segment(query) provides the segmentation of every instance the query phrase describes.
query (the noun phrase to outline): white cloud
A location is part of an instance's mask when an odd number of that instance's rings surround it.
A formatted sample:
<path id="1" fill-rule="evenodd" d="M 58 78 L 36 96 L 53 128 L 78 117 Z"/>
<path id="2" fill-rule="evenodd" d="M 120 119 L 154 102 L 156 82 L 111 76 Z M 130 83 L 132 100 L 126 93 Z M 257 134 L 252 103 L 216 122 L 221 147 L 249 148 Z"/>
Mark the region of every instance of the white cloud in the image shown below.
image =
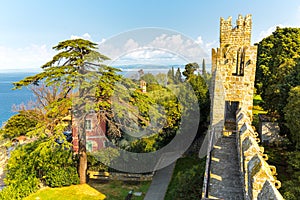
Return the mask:
<path id="1" fill-rule="evenodd" d="M 200 45 L 204 44 L 203 43 L 202 37 L 200 36 L 198 36 L 195 42 Z"/>
<path id="2" fill-rule="evenodd" d="M 14 71 L 18 70 L 18 71 L 22 70 L 24 71 L 28 70 L 33 71 L 38 71 L 42 65 L 51 60 L 55 53 L 50 46 L 48 46 L 44 44 L 32 44 L 24 47 L 14 48 L 6 46 L 0 46 L 0 71 Z M 81 38 L 90 40 L 91 38 L 90 34 L 86 33 L 81 36 L 72 35 L 70 38 L 72 39 Z"/>
<path id="3" fill-rule="evenodd" d="M 83 38 L 87 39 L 91 39 L 91 38 L 90 34 L 86 33 L 84 35 L 83 33 Z"/>
<path id="4" fill-rule="evenodd" d="M 135 50 L 121 56 L 115 60 L 114 60 L 112 64 L 117 66 L 118 65 L 122 65 L 127 64 L 125 65 L 132 64 L 170 64 L 170 62 L 175 63 L 182 63 L 184 60 L 180 57 L 177 55 L 172 53 L 165 50 L 156 49 L 150 48 L 138 48 L 140 49 L 135 49 Z"/>
<path id="5" fill-rule="evenodd" d="M 174 35 L 170 35 L 162 34 L 161 36 L 157 37 L 151 42 L 147 45 L 149 46 L 159 48 L 172 50 L 172 51 L 176 52 L 180 49 L 184 48 L 186 46 L 190 45 L 190 41 L 189 40 L 185 40 L 180 34 Z"/>
<path id="6" fill-rule="evenodd" d="M 20 48 L 13 48 L 4 46 L 0 46 L 0 71 L 17 70 L 23 70 L 25 71 L 30 69 L 31 70 L 40 70 L 40 67 L 48 61 L 53 57 L 54 53 L 51 48 L 46 45 L 41 45 L 33 44 L 28 46 Z"/>
<path id="7" fill-rule="evenodd" d="M 153 42 L 149 44 L 150 46 L 159 48 L 163 49 L 167 49 L 179 55 L 184 58 L 189 62 L 200 62 L 204 58 L 208 59 L 209 55 L 201 36 L 198 36 L 196 40 L 195 41 L 189 38 L 183 36 L 183 35 L 178 34 L 176 35 L 163 35 L 160 37 L 155 38 Z"/>
<path id="8" fill-rule="evenodd" d="M 139 36 L 134 37 L 134 34 L 130 35 L 134 38 L 130 38 L 126 34 L 126 38 L 121 40 L 121 36 L 107 40 L 99 45 L 100 52 L 112 59 L 108 64 L 114 63 L 118 63 L 125 62 L 122 64 L 128 64 L 128 62 L 134 62 L 141 64 L 140 62 L 156 64 L 164 63 L 169 62 L 174 62 L 178 65 L 178 62 L 184 63 L 189 62 L 202 62 L 202 59 L 205 58 L 209 64 L 210 60 L 210 51 L 212 46 L 217 44 L 215 41 L 209 43 L 205 43 L 200 35 L 195 41 L 182 35 L 177 33 L 175 34 L 169 34 L 161 33 L 152 38 L 143 37 Z M 147 42 L 145 38 L 148 38 Z M 137 40 L 141 38 L 141 40 Z"/>
<path id="9" fill-rule="evenodd" d="M 124 46 L 124 50 L 126 51 L 130 50 L 129 51 L 133 49 L 135 49 L 139 47 L 139 44 L 135 41 L 133 39 L 129 39 L 125 44 Z"/>
<path id="10" fill-rule="evenodd" d="M 138 50 L 129 53 L 122 57 L 122 58 L 134 60 L 139 59 L 146 60 L 151 59 L 168 58 L 174 57 L 174 55 L 173 54 L 162 50 L 154 49 L 136 49 Z"/>
<path id="11" fill-rule="evenodd" d="M 91 40 L 91 35 L 89 33 L 85 33 L 81 36 L 73 35 L 72 34 L 70 38 L 73 39 L 82 39 Z"/>
<path id="12" fill-rule="evenodd" d="M 134 34 L 122 40 L 115 39 L 113 38 L 108 40 L 103 38 L 99 43 L 99 51 L 103 54 L 111 58 L 114 63 L 126 62 L 131 64 L 141 62 L 140 64 L 144 63 L 155 64 L 177 64 L 189 62 L 197 62 L 201 63 L 203 58 L 210 62 L 210 51 L 213 46 L 218 44 L 214 41 L 210 43 L 204 42 L 201 36 L 198 36 L 196 40 L 191 39 L 179 34 L 161 33 L 152 37 L 146 41 L 144 37 L 135 37 Z M 41 45 L 33 44 L 26 47 L 18 48 L 11 48 L 4 46 L 0 46 L 0 69 L 1 71 L 9 69 L 31 69 L 40 70 L 40 66 L 41 66 L 52 58 L 56 52 L 53 51 L 52 48 L 46 45 Z M 72 35 L 70 39 L 81 38 L 90 39 L 92 35 L 86 33 L 81 36 Z"/>
<path id="13" fill-rule="evenodd" d="M 104 39 L 103 37 L 99 43 L 99 45 L 100 45 L 106 41 L 105 37 Z"/>

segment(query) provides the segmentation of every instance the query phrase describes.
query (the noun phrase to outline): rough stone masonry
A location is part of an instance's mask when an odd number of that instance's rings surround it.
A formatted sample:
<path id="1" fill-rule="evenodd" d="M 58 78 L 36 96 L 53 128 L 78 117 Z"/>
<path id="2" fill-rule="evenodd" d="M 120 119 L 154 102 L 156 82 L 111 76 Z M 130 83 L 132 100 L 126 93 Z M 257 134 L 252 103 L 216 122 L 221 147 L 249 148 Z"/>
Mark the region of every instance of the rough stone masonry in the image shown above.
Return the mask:
<path id="1" fill-rule="evenodd" d="M 253 97 L 255 75 L 257 51 L 257 46 L 251 46 L 251 38 L 252 22 L 251 15 L 247 15 L 245 18 L 239 15 L 235 26 L 232 25 L 232 18 L 230 17 L 226 20 L 221 17 L 220 24 L 220 47 L 216 49 L 218 50 L 212 49 L 212 66 L 213 82 L 211 90 L 212 94 L 211 115 L 211 126 L 218 129 L 223 129 L 225 121 L 230 119 L 225 118 L 231 114 L 226 114 L 226 112 L 234 112 L 237 110 L 232 107 L 241 108 L 246 111 L 247 111 L 250 116 L 252 115 Z"/>

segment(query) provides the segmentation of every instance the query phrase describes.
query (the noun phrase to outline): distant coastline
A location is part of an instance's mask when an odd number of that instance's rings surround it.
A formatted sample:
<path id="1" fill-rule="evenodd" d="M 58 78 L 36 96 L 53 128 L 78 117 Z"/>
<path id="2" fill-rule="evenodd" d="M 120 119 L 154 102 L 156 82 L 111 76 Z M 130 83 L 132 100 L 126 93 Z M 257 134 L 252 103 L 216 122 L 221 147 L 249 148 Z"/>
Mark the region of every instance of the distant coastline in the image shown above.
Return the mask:
<path id="1" fill-rule="evenodd" d="M 17 73 L 29 73 L 33 74 L 41 72 L 41 69 L 37 68 L 39 69 L 35 68 L 30 68 L 20 69 L 14 68 L 16 69 L 0 69 L 0 74 L 4 74 Z"/>
<path id="2" fill-rule="evenodd" d="M 0 128 L 3 123 L 7 121 L 9 118 L 15 114 L 12 110 L 12 105 L 18 105 L 22 103 L 26 104 L 26 103 L 34 98 L 30 90 L 26 88 L 19 90 L 12 90 L 13 86 L 12 83 L 20 80 L 28 76 L 41 72 L 41 69 L 31 68 L 33 69 L 0 69 L 0 100 L 2 105 L 0 107 Z M 121 74 L 127 77 L 133 77 L 137 74 L 140 69 L 143 69 L 144 73 L 151 73 L 155 74 L 160 73 L 168 73 L 166 72 L 174 66 L 175 71 L 179 67 L 182 73 L 184 70 L 184 65 L 180 65 L 176 64 L 172 65 L 160 65 L 138 64 L 132 65 L 112 66 L 122 70 Z M 207 63 L 206 67 L 206 71 L 209 72 L 211 71 L 211 65 Z M 199 65 L 201 69 L 201 64 L 199 64 Z"/>

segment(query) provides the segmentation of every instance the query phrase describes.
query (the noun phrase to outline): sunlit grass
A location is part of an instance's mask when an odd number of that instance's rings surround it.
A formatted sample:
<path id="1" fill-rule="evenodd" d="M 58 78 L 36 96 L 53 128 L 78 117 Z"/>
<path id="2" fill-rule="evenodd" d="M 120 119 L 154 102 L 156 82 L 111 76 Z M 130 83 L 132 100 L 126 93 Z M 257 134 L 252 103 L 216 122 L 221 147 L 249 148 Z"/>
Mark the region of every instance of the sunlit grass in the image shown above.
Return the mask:
<path id="1" fill-rule="evenodd" d="M 143 200 L 148 189 L 151 183 L 150 181 L 139 182 L 135 182 L 129 181 L 131 182 L 115 181 L 110 181 L 106 183 L 99 183 L 99 181 L 90 181 L 90 185 L 96 189 L 102 192 L 106 195 L 107 199 L 108 200 L 124 200 L 128 194 L 129 191 L 132 190 L 135 192 L 140 192 L 143 194 L 140 196 L 134 196 L 133 195 L 132 200 Z"/>
<path id="2" fill-rule="evenodd" d="M 79 185 L 74 185 L 66 187 L 56 188 L 44 188 L 29 196 L 24 199 L 25 200 L 88 200 L 103 200 L 107 197 L 106 196 L 90 186 L 86 184 L 83 184 Z"/>
<path id="3" fill-rule="evenodd" d="M 263 102 L 263 101 L 260 95 L 254 95 L 253 100 L 253 111 L 252 109 L 253 115 L 263 114 L 267 114 L 267 111 L 264 110 L 261 106 L 261 105 Z"/>

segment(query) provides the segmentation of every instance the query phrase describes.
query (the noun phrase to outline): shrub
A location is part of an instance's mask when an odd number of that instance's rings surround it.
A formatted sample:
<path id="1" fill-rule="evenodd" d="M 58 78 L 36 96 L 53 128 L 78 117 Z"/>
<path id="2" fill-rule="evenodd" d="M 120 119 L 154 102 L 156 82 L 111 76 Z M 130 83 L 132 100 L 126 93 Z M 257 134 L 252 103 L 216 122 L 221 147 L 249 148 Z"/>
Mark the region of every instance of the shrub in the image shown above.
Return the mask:
<path id="1" fill-rule="evenodd" d="M 28 176 L 30 177 L 23 176 L 18 179 L 13 183 L 4 188 L 0 193 L 0 199 L 3 200 L 10 200 L 21 199 L 38 190 L 39 179 L 33 176 Z"/>
<path id="2" fill-rule="evenodd" d="M 202 191 L 202 187 L 201 187 L 203 179 L 203 173 L 204 169 L 203 166 L 198 165 L 186 170 L 187 171 L 180 172 L 176 175 L 175 180 L 175 182 L 177 182 L 178 187 L 173 188 L 170 192 L 170 196 L 174 196 L 173 197 L 174 200 L 192 200 L 201 199 Z"/>
<path id="3" fill-rule="evenodd" d="M 40 183 L 46 184 L 52 187 L 67 186 L 73 184 L 77 184 L 79 180 L 73 157 L 72 152 L 64 147 L 57 144 L 53 141 L 36 141 L 31 143 L 18 147 L 13 151 L 6 167 L 7 172 L 5 182 L 7 186 L 0 193 L 0 199 L 19 199 L 25 197 L 34 192 L 38 189 Z"/>
<path id="4" fill-rule="evenodd" d="M 11 138 L 17 137 L 21 135 L 26 135 L 29 131 L 33 130 L 37 123 L 35 120 L 29 118 L 26 114 L 27 113 L 20 113 L 15 115 L 10 118 L 5 125 L 0 131 L 0 135 L 1 134 L 3 138 L 8 138 L 13 139 Z M 31 111 L 28 111 L 27 115 L 30 114 L 32 115 L 33 114 L 29 112 Z"/>
<path id="5" fill-rule="evenodd" d="M 154 152 L 156 150 L 154 146 L 156 141 L 156 137 L 154 136 L 147 138 L 142 138 L 134 141 L 130 143 L 130 146 L 129 151 L 137 153 L 141 153 Z"/>
<path id="6" fill-rule="evenodd" d="M 48 172 L 45 178 L 45 183 L 51 187 L 53 187 L 68 186 L 74 184 L 78 184 L 79 182 L 78 176 L 77 173 L 76 168 L 72 167 L 66 167 L 68 168 L 60 169 L 55 169 Z"/>

